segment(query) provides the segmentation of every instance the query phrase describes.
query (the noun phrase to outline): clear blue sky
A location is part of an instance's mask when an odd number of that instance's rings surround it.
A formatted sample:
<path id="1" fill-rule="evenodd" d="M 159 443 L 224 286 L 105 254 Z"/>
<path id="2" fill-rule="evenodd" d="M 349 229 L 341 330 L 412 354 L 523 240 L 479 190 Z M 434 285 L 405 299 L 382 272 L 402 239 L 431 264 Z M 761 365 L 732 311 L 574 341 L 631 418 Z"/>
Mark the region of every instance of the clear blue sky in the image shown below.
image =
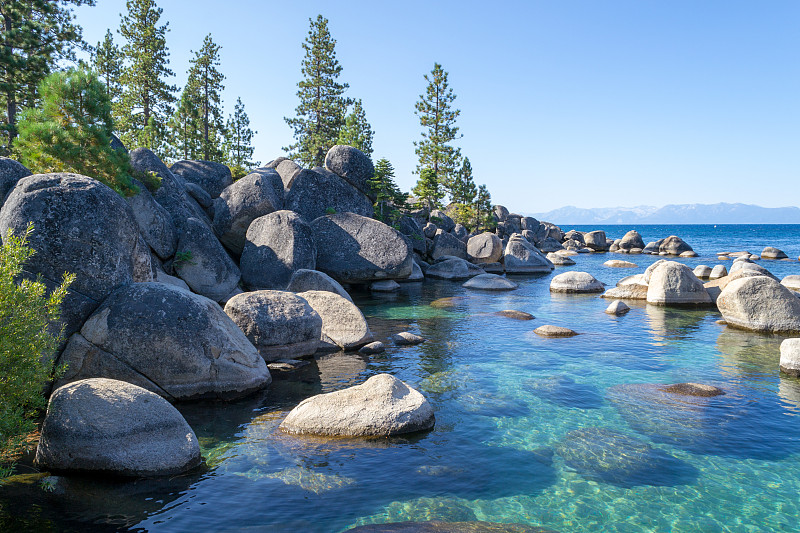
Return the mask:
<path id="1" fill-rule="evenodd" d="M 408 191 L 416 180 L 413 142 L 422 132 L 413 105 L 425 88 L 424 76 L 437 61 L 443 64 L 457 97 L 462 153 L 471 159 L 477 183 L 486 183 L 495 201 L 517 212 L 542 212 L 566 205 L 585 207 L 741 202 L 773 207 L 800 204 L 800 2 L 793 0 L 748 1 L 726 0 L 563 0 L 511 2 L 431 1 L 380 2 L 161 0 L 162 21 L 169 21 L 168 44 L 175 85 L 184 85 L 191 50 L 197 50 L 208 32 L 221 47 L 226 113 L 231 112 L 237 96 L 241 97 L 256 131 L 256 156 L 264 163 L 282 154 L 281 148 L 292 142 L 291 131 L 282 118 L 295 114 L 302 48 L 311 18 L 320 13 L 328 19 L 343 71 L 340 80 L 350 84 L 349 97 L 360 98 L 375 132 L 374 157 L 387 157 L 395 165 L 399 186 Z M 124 0 L 97 0 L 98 5 L 75 10 L 88 43 L 97 43 L 108 28 L 117 30 Z"/>

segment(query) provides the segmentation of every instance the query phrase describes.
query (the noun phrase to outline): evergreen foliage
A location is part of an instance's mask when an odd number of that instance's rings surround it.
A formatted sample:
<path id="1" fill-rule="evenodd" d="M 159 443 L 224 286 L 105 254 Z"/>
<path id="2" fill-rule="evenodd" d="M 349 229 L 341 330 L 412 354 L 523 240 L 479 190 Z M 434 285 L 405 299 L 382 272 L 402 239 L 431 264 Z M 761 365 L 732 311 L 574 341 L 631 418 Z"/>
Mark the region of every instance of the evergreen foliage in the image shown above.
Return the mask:
<path id="1" fill-rule="evenodd" d="M 419 201 L 418 206 L 432 210 L 441 207 L 441 201 L 444 195 L 440 182 L 437 180 L 435 172 L 432 168 L 423 168 L 420 173 L 420 176 L 412 192 Z"/>
<path id="2" fill-rule="evenodd" d="M 478 187 L 477 194 L 473 203 L 473 209 L 475 217 L 475 221 L 474 225 L 476 230 L 483 230 L 492 229 L 497 226 L 493 216 L 493 207 L 491 201 L 491 196 L 486 186 L 483 184 Z"/>
<path id="3" fill-rule="evenodd" d="M 196 104 L 199 99 L 198 87 L 190 81 L 184 88 L 175 111 L 168 123 L 171 143 L 167 151 L 168 159 L 176 160 L 181 159 L 188 159 L 195 160 L 200 158 L 202 142 L 202 135 L 200 127 L 200 109 Z"/>
<path id="4" fill-rule="evenodd" d="M 164 81 L 175 74 L 168 68 L 169 56 L 166 39 L 169 24 L 157 25 L 163 9 L 156 7 L 154 0 L 127 0 L 127 13 L 122 18 L 119 31 L 126 41 L 122 48 L 126 65 L 122 72 L 121 81 L 123 88 L 119 106 L 118 127 L 122 141 L 129 147 L 146 147 L 158 153 L 163 151 L 166 134 L 166 125 L 172 112 L 171 106 L 175 100 L 173 93 L 177 88 Z"/>
<path id="5" fill-rule="evenodd" d="M 354 103 L 353 111 L 346 116 L 345 122 L 339 134 L 337 144 L 355 147 L 371 158 L 372 152 L 372 144 L 374 132 L 366 118 L 361 99 L 357 99 Z"/>
<path id="6" fill-rule="evenodd" d="M 401 209 L 407 208 L 407 195 L 400 190 L 394 180 L 395 174 L 394 169 L 389 160 L 385 158 L 381 158 L 376 162 L 374 175 L 369 181 L 372 190 L 376 197 L 374 208 L 375 218 L 384 222 L 392 220 L 398 217 Z"/>
<path id="7" fill-rule="evenodd" d="M 298 84 L 299 89 L 297 95 L 300 99 L 295 118 L 285 118 L 286 123 L 294 130 L 295 143 L 283 149 L 290 153 L 289 157 L 309 167 L 322 166 L 327 151 L 336 144 L 341 129 L 345 122 L 345 112 L 351 101 L 343 95 L 349 84 L 336 82 L 342 69 L 336 57 L 335 50 L 336 41 L 331 37 L 328 27 L 328 20 L 318 14 L 317 20 L 309 19 L 310 27 L 307 37 L 302 46 L 305 51 L 301 72 L 303 78 Z"/>
<path id="8" fill-rule="evenodd" d="M 229 116 L 226 126 L 226 137 L 225 146 L 227 153 L 227 161 L 235 180 L 242 177 L 248 173 L 251 169 L 260 165 L 260 161 L 251 161 L 254 151 L 252 144 L 253 135 L 258 132 L 250 129 L 250 121 L 240 97 L 237 99 L 233 114 Z"/>
<path id="9" fill-rule="evenodd" d="M 468 158 L 464 158 L 461 168 L 456 172 L 451 184 L 450 195 L 455 207 L 454 220 L 466 227 L 472 227 L 474 223 L 475 217 L 473 206 L 478 191 L 474 182 L 471 164 Z"/>
<path id="10" fill-rule="evenodd" d="M 14 235 L 10 229 L 0 248 L 0 477 L 6 477 L 11 473 L 15 459 L 25 446 L 25 438 L 36 429 L 35 416 L 47 405 L 42 393 L 43 385 L 52 378 L 52 366 L 45 363 L 57 348 L 62 333 L 54 335 L 50 331 L 50 324 L 59 321 L 61 303 L 66 294 L 68 285 L 74 280 L 74 275 L 65 275 L 62 284 L 49 294 L 41 279 L 34 281 L 21 278 L 24 263 L 35 253 L 26 245 L 34 226 L 29 225 L 24 235 Z"/>
<path id="11" fill-rule="evenodd" d="M 122 52 L 114 42 L 112 32 L 107 30 L 104 40 L 98 43 L 92 54 L 92 64 L 94 69 L 104 83 L 109 99 L 112 103 L 117 102 L 122 92 L 120 80 L 122 74 L 123 64 Z"/>
<path id="12" fill-rule="evenodd" d="M 23 111 L 19 123 L 19 135 L 15 149 L 23 163 L 34 172 L 73 172 L 94 178 L 104 183 L 122 195 L 130 195 L 139 192 L 131 182 L 131 168 L 128 154 L 110 147 L 112 129 L 111 106 L 106 89 L 94 73 L 85 69 L 54 72 L 42 81 L 39 88 L 42 98 L 41 106 Z"/>
<path id="13" fill-rule="evenodd" d="M 423 128 L 422 140 L 414 143 L 416 153 L 419 159 L 416 171 L 421 174 L 424 169 L 432 169 L 435 179 L 449 192 L 451 181 L 461 157 L 459 149 L 449 144 L 454 140 L 461 137 L 458 133 L 458 127 L 454 124 L 461 110 L 451 108 L 456 97 L 448 83 L 448 74 L 439 63 L 435 63 L 430 75 L 423 76 L 428 83 L 426 92 L 415 105 L 415 111 Z"/>
<path id="14" fill-rule="evenodd" d="M 59 59 L 74 59 L 74 48 L 83 46 L 81 27 L 73 23 L 71 6 L 94 5 L 94 0 L 0 0 L 0 101 L 2 105 L 2 125 L 0 129 L 5 135 L 0 147 L 0 153 L 9 154 L 17 135 L 17 116 L 22 109 L 33 106 L 38 96 L 36 91 L 40 83 L 54 68 Z"/>
<path id="15" fill-rule="evenodd" d="M 194 58 L 190 60 L 191 66 L 188 72 L 189 77 L 187 87 L 191 86 L 192 90 L 188 95 L 197 101 L 192 102 L 199 110 L 199 115 L 201 134 L 201 152 L 204 160 L 215 161 L 223 158 L 222 144 L 225 127 L 220 93 L 225 87 L 221 84 L 225 78 L 218 70 L 220 63 L 219 52 L 220 46 L 213 42 L 210 33 L 204 39 L 202 48 L 196 52 Z"/>

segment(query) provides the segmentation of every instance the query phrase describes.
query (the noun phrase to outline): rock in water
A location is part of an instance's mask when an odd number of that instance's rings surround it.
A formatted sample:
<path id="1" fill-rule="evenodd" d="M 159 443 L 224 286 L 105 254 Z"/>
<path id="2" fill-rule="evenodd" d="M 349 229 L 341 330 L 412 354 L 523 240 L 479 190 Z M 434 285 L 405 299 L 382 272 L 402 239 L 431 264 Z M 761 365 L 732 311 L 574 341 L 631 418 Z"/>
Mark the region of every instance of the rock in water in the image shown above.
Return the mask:
<path id="1" fill-rule="evenodd" d="M 620 300 L 616 300 L 610 304 L 605 311 L 605 313 L 613 315 L 618 316 L 625 314 L 630 311 L 630 307 Z"/>
<path id="2" fill-rule="evenodd" d="M 645 249 L 645 244 L 640 234 L 636 230 L 631 230 L 624 235 L 619 244 L 619 248 L 623 250 L 629 251 L 636 248 L 641 249 Z"/>
<path id="3" fill-rule="evenodd" d="M 206 298 L 169 285 L 158 283 L 129 284 L 114 291 L 86 322 L 80 332 L 71 337 L 57 364 L 66 364 L 66 372 L 57 382 L 57 386 L 80 379 L 102 377 L 123 380 L 145 388 L 170 400 L 209 398 L 234 399 L 266 387 L 272 382 L 265 362 L 244 334 L 216 303 Z"/>
<path id="4" fill-rule="evenodd" d="M 546 273 L 554 270 L 554 265 L 532 244 L 522 237 L 517 235 L 512 235 L 509 240 L 504 253 L 504 263 L 506 272 L 511 273 Z"/>
<path id="5" fill-rule="evenodd" d="M 297 293 L 309 291 L 325 291 L 334 293 L 352 302 L 352 298 L 342 286 L 335 280 L 326 274 L 315 270 L 305 269 L 299 269 L 293 274 L 286 290 Z"/>
<path id="6" fill-rule="evenodd" d="M 290 358 L 297 358 L 314 354 L 319 346 L 322 332 L 322 320 L 305 299 L 291 292 L 266 290 L 238 294 L 228 301 L 225 306 L 225 312 L 241 329 L 267 362 Z"/>
<path id="7" fill-rule="evenodd" d="M 607 267 L 616 268 L 636 268 L 639 266 L 631 262 L 619 260 L 609 260 L 602 264 Z"/>
<path id="8" fill-rule="evenodd" d="M 314 396 L 305 400 L 292 410 L 280 426 L 283 431 L 293 434 L 310 434 L 315 435 L 360 437 L 381 436 L 386 437 L 431 429 L 435 422 L 433 409 L 423 395 L 389 374 L 380 374 L 372 377 L 362 384 L 335 392 Z"/>
<path id="9" fill-rule="evenodd" d="M 430 266 L 425 273 L 425 277 L 437 279 L 456 280 L 464 280 L 485 273 L 482 268 L 457 257 L 446 257 L 446 259 L 441 260 Z"/>
<path id="10" fill-rule="evenodd" d="M 246 234 L 246 240 L 240 262 L 242 280 L 251 290 L 270 289 L 282 289 L 286 287 L 295 271 L 302 269 L 314 270 L 316 263 L 316 248 L 311 227 L 296 214 L 290 211 L 282 210 L 255 219 L 250 225 Z"/>
<path id="11" fill-rule="evenodd" d="M 376 281 L 370 284 L 370 289 L 372 292 L 383 293 L 393 293 L 399 291 L 400 285 L 396 281 L 392 280 L 382 280 L 380 281 Z"/>
<path id="12" fill-rule="evenodd" d="M 379 341 L 375 341 L 364 346 L 359 349 L 359 353 L 367 355 L 371 355 L 385 352 L 385 347 L 383 343 Z"/>
<path id="13" fill-rule="evenodd" d="M 787 254 L 781 250 L 773 247 L 765 247 L 761 254 L 761 259 L 784 259 L 788 258 Z"/>
<path id="14" fill-rule="evenodd" d="M 186 182 L 192 183 L 201 187 L 211 198 L 215 198 L 219 197 L 223 190 L 233 184 L 233 181 L 230 169 L 225 165 L 220 163 L 208 161 L 204 161 L 183 160 L 175 163 L 170 167 L 171 172 L 180 177 Z"/>
<path id="15" fill-rule="evenodd" d="M 709 275 L 709 280 L 716 280 L 728 275 L 727 268 L 723 265 L 715 265 L 712 269 Z"/>
<path id="16" fill-rule="evenodd" d="M 712 300 L 702 283 L 687 266 L 677 262 L 667 261 L 658 265 L 651 273 L 647 293 L 647 303 L 661 305 L 710 305 Z"/>
<path id="17" fill-rule="evenodd" d="M 317 248 L 317 269 L 328 274 L 339 282 L 348 283 L 355 283 L 395 278 L 406 278 L 412 273 L 412 250 L 406 238 L 396 230 L 379 221 L 352 213 L 339 213 L 318 218 L 311 223 Z"/>
<path id="18" fill-rule="evenodd" d="M 338 176 L 332 173 L 316 172 L 312 170 L 303 170 L 295 176 L 290 189 L 286 196 L 285 208 L 295 212 L 309 222 L 326 215 L 332 211 L 336 213 L 352 213 L 370 218 L 373 214 L 373 204 L 369 197 Z"/>
<path id="19" fill-rule="evenodd" d="M 56 390 L 51 397 L 42 430 L 35 461 L 41 468 L 60 471 L 142 477 L 180 474 L 202 463 L 199 445 L 195 434 L 179 412 L 163 398 L 138 386 L 110 379 L 86 379 L 64 386 Z"/>
<path id="20" fill-rule="evenodd" d="M 462 285 L 464 287 L 474 289 L 497 291 L 504 291 L 517 289 L 519 285 L 503 277 L 496 274 L 481 274 L 474 277 Z"/>
<path id="21" fill-rule="evenodd" d="M 674 394 L 686 396 L 705 397 L 711 397 L 726 394 L 723 390 L 715 386 L 705 384 L 688 382 L 690 383 L 682 383 L 667 385 L 661 388 L 662 391 Z"/>
<path id="22" fill-rule="evenodd" d="M 595 251 L 602 251 L 607 250 L 609 246 L 608 246 L 605 232 L 599 230 L 586 233 L 583 235 L 585 246 Z"/>
<path id="23" fill-rule="evenodd" d="M 332 292 L 311 290 L 297 294 L 306 300 L 322 319 L 321 342 L 320 348 L 335 350 L 341 349 L 348 350 L 357 349 L 373 340 L 372 334 L 362 313 L 352 302 Z"/>
<path id="24" fill-rule="evenodd" d="M 325 159 L 325 167 L 343 179 L 362 193 L 374 199 L 374 194 L 370 185 L 369 180 L 374 176 L 374 167 L 370 158 L 362 152 L 354 147 L 343 145 L 335 145 L 327 153 Z"/>
<path id="25" fill-rule="evenodd" d="M 793 291 L 800 291 L 800 275 L 787 275 L 781 280 L 781 284 L 789 289 Z"/>
<path id="26" fill-rule="evenodd" d="M 535 317 L 531 314 L 526 312 L 515 310 L 503 310 L 496 313 L 497 315 L 518 320 L 533 320 Z"/>
<path id="27" fill-rule="evenodd" d="M 550 529 L 514 523 L 500 523 L 477 521 L 445 521 L 432 520 L 428 521 L 414 522 L 411 521 L 360 526 L 347 530 L 347 533 L 558 533 Z"/>
<path id="28" fill-rule="evenodd" d="M 392 336 L 392 339 L 395 344 L 399 346 L 410 346 L 417 345 L 422 343 L 426 340 L 419 336 L 409 332 L 402 332 Z"/>
<path id="29" fill-rule="evenodd" d="M 186 222 L 178 243 L 175 260 L 173 264 L 177 275 L 187 283 L 193 291 L 217 302 L 224 301 L 237 287 L 241 276 L 239 269 L 224 249 L 211 230 L 198 219 L 190 218 Z"/>
<path id="30" fill-rule="evenodd" d="M 576 265 L 575 261 L 566 256 L 559 253 L 553 252 L 549 252 L 546 256 L 547 259 L 551 261 L 554 265 L 559 266 L 567 266 Z"/>
<path id="31" fill-rule="evenodd" d="M 578 333 L 570 329 L 558 326 L 550 325 L 543 325 L 533 331 L 538 335 L 545 337 L 570 337 L 578 335 Z"/>
<path id="32" fill-rule="evenodd" d="M 717 299 L 717 306 L 728 325 L 742 329 L 764 332 L 800 332 L 800 300 L 788 289 L 773 279 L 760 275 L 733 280 L 727 284 Z"/>
<path id="33" fill-rule="evenodd" d="M 646 285 L 632 284 L 626 284 L 628 285 L 617 286 L 606 291 L 602 296 L 602 298 L 628 300 L 646 300 L 648 288 Z"/>
<path id="34" fill-rule="evenodd" d="M 700 279 L 709 279 L 711 275 L 712 269 L 706 265 L 699 265 L 694 268 L 693 272 L 696 277 Z"/>
<path id="35" fill-rule="evenodd" d="M 556 276 L 551 280 L 550 291 L 558 293 L 587 293 L 602 292 L 604 288 L 603 284 L 588 273 L 571 271 L 560 274 Z"/>
<path id="36" fill-rule="evenodd" d="M 795 377 L 800 377 L 800 338 L 790 338 L 783 341 L 780 347 L 780 370 L 789 375 Z"/>

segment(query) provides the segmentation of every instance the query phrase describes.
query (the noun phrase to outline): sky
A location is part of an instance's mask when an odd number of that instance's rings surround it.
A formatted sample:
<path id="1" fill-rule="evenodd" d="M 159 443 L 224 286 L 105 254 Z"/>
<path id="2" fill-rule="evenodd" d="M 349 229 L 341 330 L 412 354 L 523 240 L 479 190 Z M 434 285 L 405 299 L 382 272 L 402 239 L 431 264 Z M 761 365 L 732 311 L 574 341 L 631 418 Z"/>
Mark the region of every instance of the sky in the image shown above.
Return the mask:
<path id="1" fill-rule="evenodd" d="M 427 86 L 423 77 L 438 61 L 448 73 L 460 114 L 457 123 L 463 136 L 455 142 L 472 163 L 476 184 L 486 183 L 494 202 L 523 213 L 542 212 L 570 204 L 582 208 L 693 203 L 740 202 L 772 207 L 800 205 L 800 3 L 795 0 L 746 1 L 732 0 L 574 0 L 473 2 L 469 1 L 344 1 L 158 0 L 163 22 L 169 22 L 167 41 L 175 86 L 185 84 L 190 59 L 208 33 L 221 47 L 221 71 L 226 77 L 223 97 L 227 116 L 240 96 L 255 131 L 255 157 L 265 163 L 281 155 L 294 138 L 283 117 L 294 117 L 304 41 L 311 19 L 322 13 L 328 20 L 349 97 L 360 98 L 375 133 L 373 159 L 387 157 L 395 167 L 398 185 L 407 192 L 416 183 L 414 144 L 423 132 L 413 106 Z M 74 9 L 87 43 L 96 44 L 109 28 L 117 32 L 125 0 L 97 0 L 97 6 Z"/>

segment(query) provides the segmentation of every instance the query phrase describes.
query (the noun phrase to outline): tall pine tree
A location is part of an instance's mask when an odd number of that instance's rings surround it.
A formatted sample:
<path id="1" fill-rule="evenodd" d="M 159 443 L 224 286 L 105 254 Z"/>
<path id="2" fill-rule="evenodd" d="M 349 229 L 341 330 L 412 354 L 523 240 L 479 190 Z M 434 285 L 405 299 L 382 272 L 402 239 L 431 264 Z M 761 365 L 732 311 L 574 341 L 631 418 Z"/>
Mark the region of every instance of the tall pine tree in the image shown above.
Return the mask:
<path id="1" fill-rule="evenodd" d="M 423 168 L 420 173 L 420 176 L 412 192 L 418 200 L 417 205 L 431 210 L 441 207 L 441 201 L 444 195 L 441 185 L 437 179 L 434 170 L 430 168 Z"/>
<path id="2" fill-rule="evenodd" d="M 475 230 L 488 229 L 492 229 L 496 224 L 493 217 L 493 207 L 491 203 L 491 196 L 486 185 L 483 184 L 478 187 L 478 191 L 473 204 L 473 208 L 475 219 Z"/>
<path id="3" fill-rule="evenodd" d="M 222 81 L 226 78 L 217 70 L 220 63 L 219 52 L 220 46 L 214 43 L 210 34 L 205 37 L 202 47 L 190 61 L 189 78 L 187 85 L 195 86 L 197 90 L 202 138 L 201 143 L 201 152 L 205 160 L 219 160 L 223 158 L 222 142 L 224 137 L 224 120 L 220 93 L 224 88 Z"/>
<path id="4" fill-rule="evenodd" d="M 186 83 L 175 111 L 168 123 L 170 134 L 170 144 L 167 156 L 171 160 L 186 159 L 194 160 L 200 158 L 202 143 L 201 122 L 200 118 L 199 93 L 197 85 L 192 83 Z"/>
<path id="5" fill-rule="evenodd" d="M 435 63 L 430 75 L 423 76 L 428 83 L 426 92 L 415 105 L 415 114 L 419 115 L 420 125 L 424 128 L 421 141 L 413 143 L 419 160 L 416 171 L 420 174 L 423 169 L 431 169 L 437 181 L 449 192 L 451 180 L 461 157 L 459 149 L 449 144 L 454 140 L 461 137 L 458 133 L 458 127 L 454 125 L 461 110 L 451 108 L 456 97 L 448 83 L 448 73 L 442 69 L 442 65 Z"/>
<path id="6" fill-rule="evenodd" d="M 227 160 L 235 179 L 244 176 L 251 169 L 259 165 L 260 161 L 251 161 L 254 151 L 252 144 L 252 140 L 257 131 L 251 130 L 249 117 L 245 111 L 241 98 L 237 98 L 233 114 L 229 116 L 226 126 L 226 140 L 225 144 L 228 156 Z"/>
<path id="7" fill-rule="evenodd" d="M 2 124 L 0 128 L 6 136 L 0 147 L 0 152 L 9 153 L 17 134 L 16 124 L 18 113 L 25 107 L 32 107 L 38 97 L 37 90 L 40 83 L 55 67 L 58 60 L 74 58 L 74 48 L 83 46 L 81 27 L 74 23 L 71 6 L 94 5 L 94 0 L 2 0 L 0 4 L 0 101 L 2 105 Z"/>
<path id="8" fill-rule="evenodd" d="M 303 78 L 298 84 L 299 89 L 297 95 L 301 101 L 296 110 L 296 118 L 285 118 L 286 123 L 294 130 L 295 143 L 283 149 L 290 153 L 290 157 L 300 161 L 309 167 L 322 166 L 327 151 L 336 144 L 341 129 L 344 124 L 346 110 L 351 101 L 342 95 L 350 85 L 336 82 L 342 69 L 336 57 L 335 50 L 336 41 L 332 38 L 328 29 L 328 20 L 319 15 L 316 20 L 309 19 L 310 27 L 307 38 L 302 46 L 305 51 L 301 72 Z"/>
<path id="9" fill-rule="evenodd" d="M 374 214 L 377 219 L 386 222 L 399 216 L 399 208 L 407 208 L 407 195 L 400 190 L 394 180 L 395 175 L 393 166 L 387 158 L 380 158 L 375 165 L 375 171 L 369 183 L 376 197 L 376 201 L 374 205 Z"/>
<path id="10" fill-rule="evenodd" d="M 475 218 L 473 204 L 477 195 L 478 191 L 474 182 L 472 167 L 468 158 L 464 158 L 461 168 L 456 172 L 454 177 L 451 182 L 450 193 L 452 201 L 455 205 L 455 214 L 454 219 L 459 223 L 467 227 L 472 227 Z"/>
<path id="11" fill-rule="evenodd" d="M 157 7 L 154 0 L 127 0 L 127 14 L 123 15 L 119 31 L 126 41 L 122 48 L 123 55 L 127 64 L 122 74 L 121 80 L 123 87 L 119 108 L 118 127 L 123 142 L 130 147 L 147 147 L 158 153 L 162 151 L 167 121 L 172 113 L 172 104 L 175 100 L 173 93 L 177 89 L 164 80 L 175 75 L 168 67 L 169 55 L 165 37 L 168 30 L 168 22 L 159 27 L 158 23 L 163 10 Z"/>
<path id="12" fill-rule="evenodd" d="M 120 81 L 123 66 L 122 53 L 118 46 L 114 43 L 112 31 L 107 30 L 104 40 L 98 43 L 92 54 L 92 63 L 101 80 L 105 83 L 107 95 L 111 102 L 117 102 L 121 94 L 122 90 Z"/>
<path id="13" fill-rule="evenodd" d="M 357 148 L 368 156 L 372 156 L 372 143 L 374 132 L 366 118 L 361 99 L 357 99 L 354 103 L 353 111 L 347 115 L 343 126 L 338 137 L 337 144 L 351 146 Z"/>

